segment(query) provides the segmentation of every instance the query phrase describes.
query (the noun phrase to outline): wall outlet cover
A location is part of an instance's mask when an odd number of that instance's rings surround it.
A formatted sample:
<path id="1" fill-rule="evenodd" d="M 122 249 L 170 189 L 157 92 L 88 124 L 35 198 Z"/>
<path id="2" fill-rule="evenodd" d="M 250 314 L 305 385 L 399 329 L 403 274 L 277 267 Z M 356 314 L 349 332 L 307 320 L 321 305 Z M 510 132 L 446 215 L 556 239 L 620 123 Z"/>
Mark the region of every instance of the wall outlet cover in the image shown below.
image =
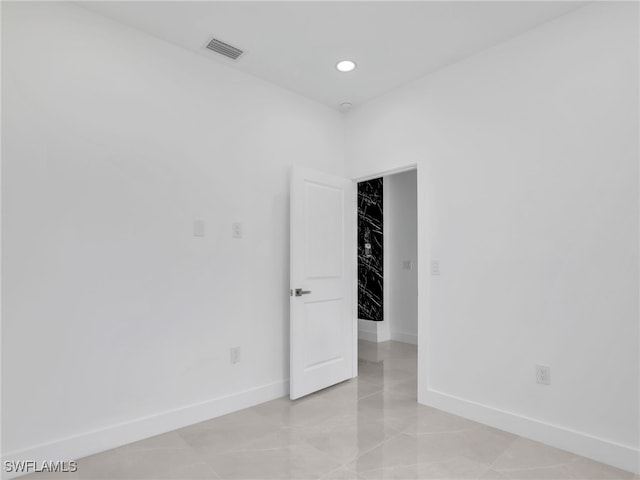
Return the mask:
<path id="1" fill-rule="evenodd" d="M 436 260 L 431 262 L 431 274 L 435 276 L 440 275 L 440 266 L 439 261 Z"/>
<path id="2" fill-rule="evenodd" d="M 243 237 L 243 226 L 241 222 L 233 222 L 232 225 L 232 238 L 236 238 L 239 239 Z"/>
<path id="3" fill-rule="evenodd" d="M 550 385 L 550 367 L 542 365 L 536 365 L 536 382 L 539 384 Z"/>
<path id="4" fill-rule="evenodd" d="M 240 361 L 240 347 L 232 347 L 230 350 L 230 361 L 232 364 L 239 363 Z"/>

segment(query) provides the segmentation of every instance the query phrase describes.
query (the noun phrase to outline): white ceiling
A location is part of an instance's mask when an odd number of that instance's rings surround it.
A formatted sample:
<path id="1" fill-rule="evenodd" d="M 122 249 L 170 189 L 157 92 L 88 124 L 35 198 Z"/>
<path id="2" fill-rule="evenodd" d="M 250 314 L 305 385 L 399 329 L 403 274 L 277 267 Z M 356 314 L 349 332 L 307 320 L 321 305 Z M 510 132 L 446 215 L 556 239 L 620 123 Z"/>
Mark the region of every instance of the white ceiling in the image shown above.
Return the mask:
<path id="1" fill-rule="evenodd" d="M 514 2 L 390 1 L 321 1 L 283 2 L 195 1 L 150 1 L 136 2 L 123 1 L 119 2 L 83 2 L 82 6 L 200 54 L 214 62 L 220 62 L 336 108 L 344 101 L 356 105 L 401 85 L 517 35 L 542 23 L 582 6 L 584 2 Z M 243 54 L 236 62 L 203 48 L 213 37 L 244 50 Z M 335 62 L 344 59 L 353 59 L 359 67 L 351 73 L 340 73 L 335 68 Z"/>

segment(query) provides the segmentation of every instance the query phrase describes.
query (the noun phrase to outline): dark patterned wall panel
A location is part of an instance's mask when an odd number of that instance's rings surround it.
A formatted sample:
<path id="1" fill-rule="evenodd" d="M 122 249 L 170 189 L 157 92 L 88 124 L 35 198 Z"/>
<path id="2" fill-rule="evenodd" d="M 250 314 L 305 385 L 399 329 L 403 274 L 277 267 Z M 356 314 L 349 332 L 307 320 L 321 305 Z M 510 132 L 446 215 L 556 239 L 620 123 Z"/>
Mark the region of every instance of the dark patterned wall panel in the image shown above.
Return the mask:
<path id="1" fill-rule="evenodd" d="M 383 178 L 358 183 L 358 318 L 367 320 L 380 321 L 384 320 L 383 315 Z"/>

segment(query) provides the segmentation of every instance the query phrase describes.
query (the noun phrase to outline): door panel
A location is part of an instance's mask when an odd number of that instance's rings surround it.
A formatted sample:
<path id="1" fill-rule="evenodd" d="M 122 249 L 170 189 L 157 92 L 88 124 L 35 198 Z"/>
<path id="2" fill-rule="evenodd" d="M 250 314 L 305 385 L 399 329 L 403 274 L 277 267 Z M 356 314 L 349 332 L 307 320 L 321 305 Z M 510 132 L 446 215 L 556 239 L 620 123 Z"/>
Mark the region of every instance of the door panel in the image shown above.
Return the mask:
<path id="1" fill-rule="evenodd" d="M 303 219 L 305 230 L 305 278 L 309 279 L 322 278 L 341 278 L 344 260 L 343 258 L 342 233 L 344 226 L 344 193 L 342 189 L 318 184 L 305 180 L 304 186 L 306 206 L 306 213 Z"/>
<path id="2" fill-rule="evenodd" d="M 315 302 L 306 302 L 304 319 L 305 325 L 305 343 L 308 347 L 305 360 L 305 371 L 338 361 L 342 360 L 343 353 L 340 343 L 333 341 L 344 336 L 341 327 L 343 322 L 342 313 L 342 303 L 340 299 Z"/>
<path id="3" fill-rule="evenodd" d="M 349 180 L 309 170 L 295 167 L 292 173 L 291 196 L 291 260 L 290 335 L 291 360 L 290 373 L 290 397 L 295 399 L 353 377 L 355 359 L 353 301 L 353 213 L 355 206 L 353 198 L 354 186 Z M 296 288 L 305 291 L 300 295 L 295 295 Z"/>

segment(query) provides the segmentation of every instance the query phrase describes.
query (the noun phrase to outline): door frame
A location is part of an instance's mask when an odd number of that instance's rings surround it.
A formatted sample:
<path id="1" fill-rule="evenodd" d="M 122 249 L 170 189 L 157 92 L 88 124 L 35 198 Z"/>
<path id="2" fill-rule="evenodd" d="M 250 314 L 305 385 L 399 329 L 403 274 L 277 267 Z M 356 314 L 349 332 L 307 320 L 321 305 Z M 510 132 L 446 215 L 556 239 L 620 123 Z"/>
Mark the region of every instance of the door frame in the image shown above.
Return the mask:
<path id="1" fill-rule="evenodd" d="M 417 216 L 416 220 L 417 236 L 417 266 L 418 270 L 417 281 L 418 296 L 417 305 L 417 330 L 418 334 L 417 343 L 417 377 L 418 381 L 417 390 L 418 403 L 426 404 L 427 391 L 428 389 L 425 366 L 427 361 L 429 320 L 430 320 L 429 298 L 430 294 L 430 279 L 427 273 L 430 260 L 429 249 L 430 243 L 427 237 L 428 211 L 421 211 L 421 200 L 427 195 L 421 185 L 425 182 L 421 175 L 421 169 L 417 163 L 410 163 L 396 168 L 376 171 L 357 177 L 351 177 L 355 188 L 353 213 L 354 217 L 354 245 L 353 280 L 353 291 L 354 359 L 353 376 L 358 376 L 358 294 L 357 221 L 357 183 L 377 178 L 414 170 L 416 171 Z M 384 314 L 386 319 L 387 307 L 387 291 L 386 280 L 384 284 Z"/>

